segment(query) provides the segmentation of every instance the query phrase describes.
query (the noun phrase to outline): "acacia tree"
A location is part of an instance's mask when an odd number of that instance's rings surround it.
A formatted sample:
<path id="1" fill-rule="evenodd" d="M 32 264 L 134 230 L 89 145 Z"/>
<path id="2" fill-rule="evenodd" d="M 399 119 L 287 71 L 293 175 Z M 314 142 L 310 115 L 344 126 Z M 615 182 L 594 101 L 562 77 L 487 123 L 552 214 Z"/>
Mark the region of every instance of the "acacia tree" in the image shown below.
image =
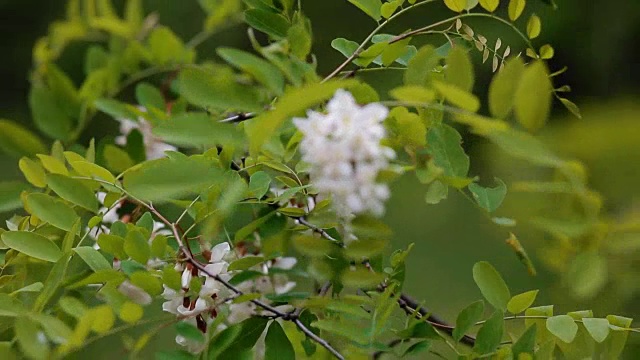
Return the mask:
<path id="1" fill-rule="evenodd" d="M 53 24 L 35 46 L 30 101 L 35 126 L 53 142 L 49 152 L 41 137 L 10 121 L 1 120 L 0 146 L 8 152 L 22 157 L 18 164 L 28 184 L 13 187 L 22 207 L 1 232 L 2 275 L 0 282 L 1 354 L 36 359 L 68 357 L 105 337 L 143 326 L 142 335 L 123 337 L 123 348 L 136 358 L 161 330 L 173 329 L 178 349 L 156 351 L 160 359 L 317 358 L 377 358 L 432 354 L 467 358 L 618 358 L 632 329 L 630 319 L 611 315 L 600 319 L 588 310 L 555 315 L 552 306 L 534 306 L 537 289 L 513 296 L 504 280 L 490 264 L 480 260 L 471 271 L 484 298 L 461 310 L 454 325 L 447 324 L 403 290 L 406 258 L 412 249 L 390 249 L 391 230 L 380 220 L 390 193 L 387 184 L 400 176 L 416 176 L 425 186 L 426 204 L 438 204 L 451 190 L 466 194 L 508 238 L 507 242 L 530 272 L 536 273 L 531 260 L 510 229 L 516 220 L 492 215 L 507 194 L 507 184 L 496 178 L 494 187 L 485 187 L 469 171 L 469 158 L 462 148 L 458 125 L 491 141 L 507 154 L 554 171 L 556 182 L 568 187 L 573 214 L 587 219 L 600 219 L 600 203 L 587 186 L 582 167 L 551 152 L 531 134 L 545 124 L 554 98 L 579 117 L 578 107 L 560 95 L 569 88 L 552 83 L 561 70 L 550 73 L 547 62 L 555 53 L 550 45 L 533 45 L 542 28 L 540 17 L 530 13 L 525 20 L 526 0 L 509 0 L 499 12 L 499 0 L 348 0 L 374 20 L 371 33 L 359 43 L 340 37 L 330 44 L 346 58 L 330 75 L 317 74 L 310 23 L 299 0 L 200 0 L 207 17 L 202 31 L 186 43 L 135 0 L 127 0 L 121 16 L 108 0 L 69 0 L 66 19 Z M 219 61 L 198 57 L 197 47 L 215 32 L 244 20 L 254 52 L 218 47 Z M 387 26 L 404 14 L 444 5 L 451 10 L 451 17 L 397 34 L 384 33 Z M 69 44 L 79 41 L 91 42 L 85 53 L 85 80 L 78 86 L 55 64 Z M 488 90 L 488 114 L 479 114 L 480 100 L 471 92 L 475 81 L 471 53 L 478 52 L 495 74 Z M 120 135 L 78 143 L 98 112 L 106 113 L 119 123 Z M 502 44 L 501 38 L 489 39 L 465 23 L 472 17 L 485 18 L 518 36 L 518 44 Z M 384 94 L 358 77 L 362 73 L 387 70 L 385 77 L 400 77 L 403 84 Z M 442 45 L 416 48 L 411 41 L 422 36 L 437 36 Z M 542 193 L 554 182 L 528 183 Z M 133 89 L 136 103 L 126 103 L 124 93 Z M 585 245 L 577 255 L 591 254 Z"/>

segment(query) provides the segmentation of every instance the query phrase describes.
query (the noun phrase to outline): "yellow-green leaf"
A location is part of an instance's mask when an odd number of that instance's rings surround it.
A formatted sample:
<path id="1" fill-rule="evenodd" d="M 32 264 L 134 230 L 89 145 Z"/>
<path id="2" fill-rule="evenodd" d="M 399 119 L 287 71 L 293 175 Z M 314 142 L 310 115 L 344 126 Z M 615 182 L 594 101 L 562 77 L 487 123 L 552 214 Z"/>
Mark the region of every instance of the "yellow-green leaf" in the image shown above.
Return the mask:
<path id="1" fill-rule="evenodd" d="M 553 47 L 550 45 L 546 44 L 541 47 L 539 51 L 539 55 L 541 59 L 549 59 L 553 58 L 555 52 Z"/>
<path id="2" fill-rule="evenodd" d="M 62 253 L 56 244 L 44 236 L 32 232 L 24 231 L 9 231 L 2 233 L 1 238 L 4 244 L 17 251 L 23 253 L 28 256 L 50 262 L 56 262 L 62 255 Z"/>
<path id="3" fill-rule="evenodd" d="M 534 38 L 538 37 L 541 31 L 541 23 L 540 19 L 537 15 L 533 14 L 530 18 L 527 24 L 527 34 L 530 39 L 534 39 Z"/>
<path id="4" fill-rule="evenodd" d="M 467 5 L 467 0 L 444 0 L 445 5 L 451 10 L 455 12 L 461 12 L 466 9 Z"/>
<path id="5" fill-rule="evenodd" d="M 520 82 L 516 90 L 514 103 L 515 107 L 515 113 L 518 121 L 523 127 L 532 132 L 541 128 L 546 122 L 550 112 L 552 93 L 552 85 L 549 79 L 547 69 L 542 61 L 537 61 L 526 67 L 521 77 Z"/>
<path id="6" fill-rule="evenodd" d="M 25 155 L 33 155 L 46 152 L 45 144 L 37 136 L 27 129 L 17 123 L 4 119 L 0 119 L 0 149 L 11 155 L 18 157 Z"/>
<path id="7" fill-rule="evenodd" d="M 500 0 L 479 0 L 481 6 L 486 10 L 490 12 L 494 12 L 496 10 L 499 5 Z"/>
<path id="8" fill-rule="evenodd" d="M 45 172 L 43 168 L 40 163 L 26 157 L 20 159 L 18 164 L 20 169 L 28 182 L 37 187 L 42 188 L 46 187 L 46 181 Z"/>
<path id="9" fill-rule="evenodd" d="M 472 112 L 476 112 L 480 107 L 480 102 L 476 96 L 468 92 L 453 85 L 439 81 L 435 80 L 434 79 L 433 84 L 434 88 L 449 102 L 453 105 Z"/>
<path id="10" fill-rule="evenodd" d="M 452 84 L 465 91 L 470 91 L 473 89 L 474 81 L 473 65 L 467 51 L 463 46 L 455 46 L 449 53 L 446 60 L 447 65 L 444 71 L 446 81 L 451 84 Z"/>
<path id="11" fill-rule="evenodd" d="M 72 203 L 95 213 L 97 213 L 99 206 L 97 199 L 93 191 L 86 187 L 80 180 L 74 179 L 64 175 L 56 174 L 47 174 L 47 185 L 62 198 Z"/>
<path id="12" fill-rule="evenodd" d="M 518 19 L 522 13 L 524 9 L 526 4 L 526 0 L 510 0 L 508 7 L 508 15 L 510 19 L 510 20 L 514 21 Z"/>
<path id="13" fill-rule="evenodd" d="M 488 96 L 489 104 L 489 109 L 492 115 L 497 118 L 502 119 L 506 118 L 512 109 L 515 96 L 515 92 L 525 68 L 525 64 L 521 58 L 512 58 L 506 62 L 505 68 L 495 74 L 489 87 L 489 92 Z"/>
<path id="14" fill-rule="evenodd" d="M 518 314 L 524 311 L 530 307 L 534 302 L 538 294 L 538 290 L 533 290 L 531 291 L 525 292 L 514 296 L 510 299 L 507 305 L 507 310 L 513 314 Z"/>
<path id="15" fill-rule="evenodd" d="M 31 193 L 26 198 L 26 207 L 30 213 L 36 216 L 40 219 L 60 229 L 67 231 L 71 230 L 75 222 L 79 217 L 71 207 L 62 201 L 45 194 L 39 193 Z"/>

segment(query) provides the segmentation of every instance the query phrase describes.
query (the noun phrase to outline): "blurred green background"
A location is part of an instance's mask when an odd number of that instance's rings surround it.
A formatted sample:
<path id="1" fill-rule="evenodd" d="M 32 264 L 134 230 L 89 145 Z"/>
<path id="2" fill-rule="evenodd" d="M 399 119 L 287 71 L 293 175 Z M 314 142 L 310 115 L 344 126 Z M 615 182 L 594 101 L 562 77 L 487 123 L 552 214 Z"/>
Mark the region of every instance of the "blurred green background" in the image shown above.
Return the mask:
<path id="1" fill-rule="evenodd" d="M 550 61 L 551 72 L 568 65 L 568 71 L 554 80 L 556 85 L 569 84 L 574 91 L 568 96 L 582 108 L 583 120 L 574 119 L 563 107 L 556 103 L 550 125 L 539 135 L 562 156 L 581 160 L 588 166 L 590 183 L 605 198 L 604 207 L 614 217 L 630 212 L 640 217 L 640 104 L 640 49 L 636 46 L 640 35 L 640 2 L 625 0 L 557 0 L 558 9 L 554 10 L 539 0 L 529 0 L 529 6 L 543 19 L 543 32 L 536 44 L 552 43 L 556 57 Z M 425 188 L 410 175 L 396 181 L 386 217 L 395 232 L 395 247 L 405 247 L 412 242 L 416 244 L 408 262 L 407 291 L 450 321 L 466 305 L 480 297 L 471 277 L 471 268 L 476 261 L 489 260 L 504 275 L 514 294 L 533 288 L 543 289 L 538 304 L 558 303 L 558 312 L 594 308 L 599 316 L 615 313 L 640 319 L 640 308 L 635 288 L 623 297 L 604 289 L 596 299 L 575 299 L 564 287 L 561 275 L 546 270 L 538 259 L 541 247 L 549 238 L 521 223 L 514 230 L 533 257 L 539 271 L 538 277 L 531 277 L 505 242 L 509 232 L 494 225 L 463 196 L 452 192 L 447 200 L 438 205 L 427 205 L 424 200 Z M 49 23 L 64 16 L 64 0 L 0 0 L 1 57 L 0 62 L 0 118 L 12 119 L 32 128 L 27 101 L 32 46 L 37 38 L 45 34 Z M 303 7 L 313 24 L 314 46 L 320 74 L 327 74 L 344 59 L 330 45 L 332 38 L 343 37 L 360 42 L 376 24 L 345 0 L 304 0 Z M 509 161 L 479 138 L 466 133 L 464 146 L 471 153 L 472 173 L 486 180 L 496 175 L 508 181 L 525 173 L 536 176 L 546 173 L 527 165 Z M 159 13 L 161 23 L 168 25 L 186 40 L 200 30 L 203 16 L 197 1 L 146 0 L 144 9 Z M 450 15 L 442 4 L 424 7 L 403 17 L 386 31 L 391 32 L 420 27 Z M 243 26 L 237 26 L 215 36 L 200 47 L 200 60 L 213 57 L 216 46 L 250 47 Z M 517 53 L 523 45 L 502 24 L 484 21 L 469 21 L 469 25 L 492 41 L 498 36 Z M 82 77 L 81 55 L 85 44 L 76 44 L 66 51 L 60 64 L 78 83 Z M 485 95 L 491 75 L 490 63 L 483 64 L 475 53 L 477 66 L 476 94 Z M 0 157 L 0 180 L 20 179 L 16 158 Z M 510 216 L 528 206 L 510 195 L 497 216 Z M 116 133 L 116 123 L 105 117 L 96 122 L 90 133 Z M 381 75 L 373 75 L 366 79 L 378 85 L 383 92 L 392 84 L 381 80 Z M 422 38 L 412 43 L 418 45 L 427 41 L 442 45 L 442 38 Z M 630 336 L 632 343 L 640 344 L 640 336 Z M 630 358 L 639 353 L 633 347 L 628 350 Z M 640 264 L 640 256 L 635 256 L 635 264 Z M 523 28 L 525 19 L 518 23 Z"/>

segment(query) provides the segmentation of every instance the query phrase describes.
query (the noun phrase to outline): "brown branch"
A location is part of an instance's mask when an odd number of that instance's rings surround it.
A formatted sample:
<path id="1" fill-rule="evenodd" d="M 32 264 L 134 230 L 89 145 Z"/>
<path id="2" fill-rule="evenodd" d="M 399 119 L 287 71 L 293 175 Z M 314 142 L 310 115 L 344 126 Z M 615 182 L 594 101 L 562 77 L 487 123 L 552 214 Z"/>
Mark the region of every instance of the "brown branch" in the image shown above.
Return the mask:
<path id="1" fill-rule="evenodd" d="M 212 274 L 206 270 L 205 266 L 193 257 L 192 253 L 185 245 L 179 233 L 177 224 L 170 221 L 154 208 L 153 205 L 138 201 L 143 205 L 149 209 L 158 219 L 170 228 L 178 244 L 179 249 L 186 261 L 205 274 L 211 277 L 222 284 L 237 295 L 240 296 L 243 292 L 224 279 L 217 275 Z M 289 313 L 285 313 L 280 311 L 268 304 L 253 298 L 250 302 L 274 314 L 275 316 L 287 321 L 291 321 L 305 334 L 323 347 L 338 359 L 344 360 L 343 356 L 325 340 L 314 333 L 309 329 L 299 320 L 298 316 L 300 312 L 297 309 Z"/>
<path id="2" fill-rule="evenodd" d="M 414 300 L 406 294 L 401 294 L 397 301 L 400 308 L 404 310 L 407 314 L 412 315 L 416 313 L 427 322 L 434 327 L 445 332 L 451 337 L 455 327 L 450 325 L 446 322 L 430 312 L 425 308 L 421 306 Z M 324 238 L 333 242 L 338 241 L 331 236 L 324 230 L 319 228 L 305 220 L 303 216 L 295 219 L 301 224 L 306 226 L 315 232 L 317 232 Z M 473 347 L 475 344 L 476 339 L 472 336 L 464 335 L 460 342 L 466 345 Z M 366 260 L 363 262 L 369 270 L 373 271 L 368 261 Z M 386 287 L 382 285 L 378 287 L 379 291 L 383 291 Z"/>

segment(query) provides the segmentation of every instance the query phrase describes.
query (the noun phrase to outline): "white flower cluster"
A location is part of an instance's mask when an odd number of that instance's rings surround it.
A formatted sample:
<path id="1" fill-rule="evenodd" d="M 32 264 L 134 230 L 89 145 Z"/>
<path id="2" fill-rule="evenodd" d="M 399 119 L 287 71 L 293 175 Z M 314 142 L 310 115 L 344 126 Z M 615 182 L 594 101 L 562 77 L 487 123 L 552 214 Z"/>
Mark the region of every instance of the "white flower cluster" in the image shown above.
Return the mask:
<path id="1" fill-rule="evenodd" d="M 239 254 L 231 250 L 229 244 L 225 242 L 214 246 L 210 252 L 209 263 L 205 266 L 206 272 L 196 270 L 191 264 L 175 264 L 175 270 L 181 273 L 181 290 L 175 290 L 164 285 L 164 291 L 162 295 L 167 301 L 163 303 L 162 307 L 164 311 L 183 317 L 185 321 L 197 326 L 204 334 L 209 326 L 222 310 L 226 313 L 225 322 L 212 331 L 221 331 L 229 325 L 240 322 L 250 317 L 262 313 L 252 302 L 228 303 L 236 295 L 210 275 L 217 276 L 226 281 L 232 278 L 232 273 L 228 271 L 229 261 L 246 256 L 248 253 Z M 295 258 L 280 257 L 256 266 L 250 270 L 261 272 L 265 275 L 239 283 L 236 288 L 246 293 L 279 294 L 289 292 L 296 286 L 295 282 L 289 280 L 286 274 L 270 274 L 269 269 L 274 268 L 289 270 L 297 263 Z M 205 344 L 185 338 L 178 334 L 175 341 L 193 353 L 198 353 L 202 351 Z M 195 277 L 199 277 L 202 285 L 197 295 L 189 296 L 190 287 Z M 291 308 L 277 307 L 281 311 L 287 311 Z M 264 297 L 260 300 L 269 303 Z"/>
<path id="2" fill-rule="evenodd" d="M 117 119 L 120 123 L 120 131 L 121 135 L 115 138 L 115 143 L 119 145 L 126 145 L 129 133 L 135 129 L 139 130 L 142 135 L 146 154 L 146 159 L 150 160 L 162 158 L 165 156 L 165 151 L 177 151 L 176 147 L 163 142 L 163 141 L 155 136 L 152 132 L 152 125 L 142 117 L 139 117 L 137 121 L 129 119 Z M 141 111 L 147 111 L 143 107 Z"/>
<path id="3" fill-rule="evenodd" d="M 309 111 L 306 118 L 295 118 L 294 123 L 304 136 L 300 146 L 304 161 L 311 165 L 310 174 L 313 183 L 320 193 L 331 194 L 338 214 L 345 217 L 355 214 L 370 212 L 378 217 L 384 213 L 384 202 L 389 196 L 388 186 L 375 182 L 379 171 L 387 167 L 389 160 L 396 156 L 393 150 L 380 144 L 386 133 L 382 123 L 388 114 L 388 109 L 383 105 L 374 103 L 363 106 L 359 106 L 351 94 L 344 90 L 338 90 L 327 106 L 327 114 Z"/>

